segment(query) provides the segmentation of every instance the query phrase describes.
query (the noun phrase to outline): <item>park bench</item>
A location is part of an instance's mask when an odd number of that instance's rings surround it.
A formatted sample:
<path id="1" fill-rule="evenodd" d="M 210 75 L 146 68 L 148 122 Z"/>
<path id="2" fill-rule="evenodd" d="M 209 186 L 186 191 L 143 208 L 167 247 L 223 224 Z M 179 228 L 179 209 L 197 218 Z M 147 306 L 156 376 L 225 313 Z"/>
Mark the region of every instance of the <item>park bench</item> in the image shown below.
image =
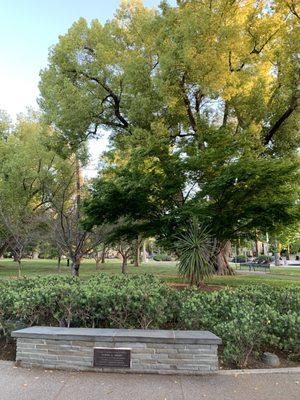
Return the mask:
<path id="1" fill-rule="evenodd" d="M 248 266 L 250 272 L 251 270 L 255 271 L 257 269 L 264 269 L 266 273 L 267 268 L 269 271 L 270 269 L 270 262 L 268 261 L 261 261 L 263 262 L 255 261 L 257 262 L 253 262 L 244 264 L 244 265 Z"/>

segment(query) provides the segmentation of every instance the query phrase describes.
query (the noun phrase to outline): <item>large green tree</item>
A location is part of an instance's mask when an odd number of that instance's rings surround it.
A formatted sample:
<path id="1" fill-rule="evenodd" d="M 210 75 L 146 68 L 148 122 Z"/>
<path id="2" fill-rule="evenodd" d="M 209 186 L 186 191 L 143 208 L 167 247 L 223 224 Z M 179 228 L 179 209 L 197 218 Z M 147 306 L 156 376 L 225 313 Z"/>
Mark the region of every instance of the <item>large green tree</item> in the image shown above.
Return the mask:
<path id="1" fill-rule="evenodd" d="M 35 115 L 20 116 L 15 126 L 11 126 L 8 133 L 0 143 L 0 219 L 2 247 L 7 246 L 13 254 L 15 259 L 19 264 L 19 274 L 21 273 L 20 264 L 25 251 L 31 246 L 36 245 L 46 231 L 45 212 L 47 192 L 46 185 L 51 176 L 51 171 L 55 163 L 55 154 L 46 148 L 45 143 L 49 132 L 48 128 L 40 124 Z"/>
<path id="2" fill-rule="evenodd" d="M 297 216 L 297 206 L 299 182 L 297 153 L 296 149 L 299 143 L 299 39 L 300 30 L 298 5 L 293 0 L 229 1 L 177 1 L 177 7 L 172 7 L 163 2 L 159 11 L 147 10 L 140 1 L 124 2 L 113 20 L 102 25 L 96 19 L 89 25 L 83 18 L 75 23 L 50 52 L 49 67 L 41 73 L 41 105 L 50 123 L 54 123 L 62 138 L 72 143 L 77 143 L 98 132 L 99 128 L 109 129 L 114 150 L 111 163 L 102 174 L 94 189 L 90 211 L 90 221 L 97 223 L 104 218 L 126 216 L 131 223 L 146 221 L 157 227 L 156 233 L 163 237 L 172 234 L 192 215 L 196 215 L 209 225 L 211 231 L 219 240 L 218 272 L 228 271 L 226 257 L 229 240 L 242 235 L 251 235 L 265 229 L 276 230 L 279 225 L 292 223 Z"/>

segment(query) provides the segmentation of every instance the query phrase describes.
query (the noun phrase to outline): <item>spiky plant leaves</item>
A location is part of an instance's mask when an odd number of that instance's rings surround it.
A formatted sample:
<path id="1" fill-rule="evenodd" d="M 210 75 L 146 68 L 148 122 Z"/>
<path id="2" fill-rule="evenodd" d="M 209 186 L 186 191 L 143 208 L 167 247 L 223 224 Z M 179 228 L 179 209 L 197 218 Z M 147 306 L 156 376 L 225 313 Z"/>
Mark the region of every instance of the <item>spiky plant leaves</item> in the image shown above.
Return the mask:
<path id="1" fill-rule="evenodd" d="M 177 248 L 179 255 L 179 275 L 189 280 L 190 284 L 199 286 L 204 284 L 204 280 L 212 275 L 214 270 L 213 264 L 214 256 L 214 250 L 213 241 L 207 229 L 199 224 L 196 220 L 193 220 L 187 232 L 178 237 Z"/>

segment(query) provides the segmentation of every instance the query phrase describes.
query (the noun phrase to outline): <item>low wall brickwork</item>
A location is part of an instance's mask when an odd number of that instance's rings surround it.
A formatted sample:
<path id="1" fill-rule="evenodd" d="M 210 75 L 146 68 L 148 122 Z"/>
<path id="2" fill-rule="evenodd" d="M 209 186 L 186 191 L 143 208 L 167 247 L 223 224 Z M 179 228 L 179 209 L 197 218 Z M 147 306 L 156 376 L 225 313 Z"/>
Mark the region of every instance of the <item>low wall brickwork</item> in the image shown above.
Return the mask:
<path id="1" fill-rule="evenodd" d="M 13 332 L 12 336 L 17 338 L 17 353 L 16 360 L 19 365 L 29 367 L 35 366 L 53 369 L 87 370 L 109 372 L 120 372 L 186 374 L 206 374 L 215 372 L 218 368 L 218 345 L 222 342 L 218 337 L 209 332 L 199 331 L 165 331 L 143 330 L 121 330 L 99 329 L 33 327 Z M 94 367 L 94 348 L 119 349 L 130 349 L 131 361 L 129 368 L 100 368 Z"/>

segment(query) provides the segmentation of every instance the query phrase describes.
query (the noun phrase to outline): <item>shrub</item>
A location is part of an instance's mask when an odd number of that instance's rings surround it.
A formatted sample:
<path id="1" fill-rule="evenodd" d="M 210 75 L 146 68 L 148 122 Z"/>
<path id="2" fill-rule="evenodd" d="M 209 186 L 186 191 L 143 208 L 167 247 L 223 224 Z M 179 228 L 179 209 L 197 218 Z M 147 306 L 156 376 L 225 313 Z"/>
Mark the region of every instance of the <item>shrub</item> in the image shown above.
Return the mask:
<path id="1" fill-rule="evenodd" d="M 22 326 L 41 325 L 83 327 L 144 328 L 210 330 L 222 338 L 223 344 L 222 358 L 225 363 L 241 367 L 247 366 L 248 357 L 270 349 L 285 351 L 287 355 L 300 355 L 300 293 L 297 287 L 275 288 L 265 285 L 242 287 L 235 290 L 227 289 L 215 292 L 202 292 L 194 288 L 178 291 L 166 285 L 151 275 L 131 276 L 110 276 L 106 274 L 100 274 L 85 281 L 81 281 L 70 277 L 41 277 L 0 282 L 0 328 L 3 334 L 8 336 L 11 330 Z"/>
<path id="2" fill-rule="evenodd" d="M 218 292 L 206 293 L 192 292 L 182 304 L 178 324 L 181 329 L 205 329 L 210 330 L 221 337 L 224 345 L 223 360 L 228 363 L 241 367 L 245 367 L 250 355 L 258 353 L 269 348 L 277 348 L 295 354 L 299 353 L 299 341 L 300 337 L 299 326 L 300 310 L 299 306 L 300 296 L 299 289 L 293 288 L 276 289 L 263 285 L 238 288 L 234 291 L 227 289 Z"/>
<path id="3" fill-rule="evenodd" d="M 166 261 L 172 261 L 172 257 L 166 254 L 158 254 L 154 256 L 153 259 L 155 261 L 165 262 Z"/>
<path id="4" fill-rule="evenodd" d="M 272 262 L 273 258 L 272 256 L 264 255 L 259 255 L 256 259 L 255 257 L 255 261 L 261 262 L 260 263 L 265 261 Z"/>
<path id="5" fill-rule="evenodd" d="M 248 261 L 248 257 L 244 255 L 239 255 L 234 257 L 230 260 L 233 262 L 239 263 L 243 263 Z"/>

